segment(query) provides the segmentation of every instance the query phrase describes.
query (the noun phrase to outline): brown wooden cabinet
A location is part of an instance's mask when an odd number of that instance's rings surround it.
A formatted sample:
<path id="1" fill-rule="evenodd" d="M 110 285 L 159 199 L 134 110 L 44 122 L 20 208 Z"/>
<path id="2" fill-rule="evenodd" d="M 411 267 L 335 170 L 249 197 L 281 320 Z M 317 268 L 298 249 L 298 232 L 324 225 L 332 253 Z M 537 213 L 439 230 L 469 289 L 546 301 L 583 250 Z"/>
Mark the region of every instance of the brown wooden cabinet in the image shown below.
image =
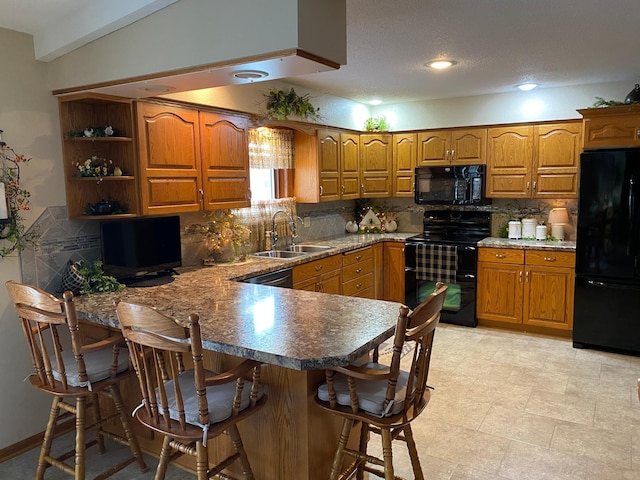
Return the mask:
<path id="1" fill-rule="evenodd" d="M 295 130 L 294 137 L 295 159 L 295 194 L 298 201 L 308 203 L 360 198 L 359 135 L 334 129 L 319 129 L 315 135 Z"/>
<path id="2" fill-rule="evenodd" d="M 342 294 L 342 255 L 334 255 L 302 264 L 293 267 L 293 288 L 296 289 L 327 293 Z"/>
<path id="3" fill-rule="evenodd" d="M 463 129 L 430 130 L 419 132 L 418 137 L 418 166 L 444 166 L 454 164 L 466 165 L 473 164 L 486 164 L 487 128 L 465 128 Z"/>
<path id="4" fill-rule="evenodd" d="M 584 134 L 583 149 L 619 147 L 640 147 L 640 105 L 626 105 L 613 107 L 581 109 L 577 111 L 583 116 L 583 126 Z"/>
<path id="5" fill-rule="evenodd" d="M 247 138 L 247 122 L 244 117 L 213 113 L 180 106 L 138 102 L 137 109 L 141 187 L 142 213 L 146 215 L 166 214 L 249 206 L 250 202 Z"/>
<path id="6" fill-rule="evenodd" d="M 393 157 L 392 196 L 397 197 L 414 197 L 415 168 L 417 161 L 417 133 L 401 133 L 399 134 L 393 134 Z"/>
<path id="7" fill-rule="evenodd" d="M 525 329 L 553 330 L 567 334 L 571 332 L 573 319 L 573 300 L 575 253 L 544 250 L 521 250 L 502 248 L 483 248 L 479 249 L 476 311 L 479 322 L 490 325 L 505 324 Z"/>
<path id="8" fill-rule="evenodd" d="M 360 152 L 359 156 L 360 170 L 360 195 L 362 198 L 387 197 L 391 197 L 392 185 L 392 155 L 393 151 L 392 140 L 392 135 L 385 133 L 365 133 L 360 135 Z"/>
<path id="9" fill-rule="evenodd" d="M 342 294 L 349 296 L 354 296 L 375 299 L 375 293 L 374 258 L 372 246 L 363 248 L 348 252 L 343 254 L 343 277 Z"/>
<path id="10" fill-rule="evenodd" d="M 581 150 L 581 124 L 577 122 L 564 122 L 564 123 L 488 128 L 487 196 L 497 198 L 577 198 L 579 157 Z"/>
<path id="11" fill-rule="evenodd" d="M 404 249 L 405 245 L 404 242 L 384 242 L 384 287 L 383 300 L 405 303 L 405 291 L 404 270 L 405 266 Z"/>
<path id="12" fill-rule="evenodd" d="M 59 98 L 59 112 L 62 137 L 67 208 L 69 218 L 104 219 L 104 215 L 92 216 L 89 206 L 104 200 L 119 204 L 122 212 L 109 217 L 134 216 L 140 213 L 138 189 L 138 165 L 136 153 L 132 102 L 126 99 L 97 94 L 77 94 Z M 107 164 L 110 175 L 116 166 L 124 173 L 118 176 L 90 177 L 78 177 L 78 166 L 94 156 L 104 160 Z M 88 128 L 103 128 L 110 125 L 114 130 L 114 135 L 110 136 L 90 137 L 76 136 Z"/>

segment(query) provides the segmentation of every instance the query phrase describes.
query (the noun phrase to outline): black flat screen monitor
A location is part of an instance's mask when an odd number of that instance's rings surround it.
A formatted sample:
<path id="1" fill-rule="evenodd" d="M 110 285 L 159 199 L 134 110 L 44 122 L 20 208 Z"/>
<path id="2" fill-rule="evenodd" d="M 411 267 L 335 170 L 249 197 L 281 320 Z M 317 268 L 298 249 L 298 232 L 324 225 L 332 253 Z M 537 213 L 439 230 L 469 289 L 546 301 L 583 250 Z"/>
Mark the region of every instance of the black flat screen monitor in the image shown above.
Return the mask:
<path id="1" fill-rule="evenodd" d="M 167 283 L 173 280 L 171 274 L 173 269 L 181 266 L 180 216 L 165 216 L 155 217 L 133 218 L 101 222 L 101 245 L 103 268 L 106 275 L 111 275 L 123 283 L 133 286 L 147 286 Z"/>

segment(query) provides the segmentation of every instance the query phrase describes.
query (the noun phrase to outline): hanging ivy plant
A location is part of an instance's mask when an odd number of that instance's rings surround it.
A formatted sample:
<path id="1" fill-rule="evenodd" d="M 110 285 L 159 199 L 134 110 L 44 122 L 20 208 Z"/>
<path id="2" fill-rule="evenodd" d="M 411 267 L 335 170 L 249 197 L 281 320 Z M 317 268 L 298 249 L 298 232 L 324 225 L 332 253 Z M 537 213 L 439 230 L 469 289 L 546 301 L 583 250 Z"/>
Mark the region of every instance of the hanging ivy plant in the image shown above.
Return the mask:
<path id="1" fill-rule="evenodd" d="M 20 186 L 20 166 L 29 162 L 29 158 L 17 153 L 0 140 L 0 181 L 3 185 L 4 195 L 0 198 L 0 202 L 7 202 L 7 219 L 0 219 L 0 259 L 14 253 L 20 253 L 29 245 L 38 246 L 39 232 L 35 230 L 28 233 L 21 212 L 30 210 L 29 202 L 30 192 Z"/>
<path id="2" fill-rule="evenodd" d="M 320 108 L 315 108 L 309 99 L 309 94 L 299 96 L 292 87 L 288 92 L 281 90 L 272 89 L 265 96 L 267 99 L 267 116 L 269 119 L 288 120 L 291 115 L 309 120 L 321 120 Z"/>

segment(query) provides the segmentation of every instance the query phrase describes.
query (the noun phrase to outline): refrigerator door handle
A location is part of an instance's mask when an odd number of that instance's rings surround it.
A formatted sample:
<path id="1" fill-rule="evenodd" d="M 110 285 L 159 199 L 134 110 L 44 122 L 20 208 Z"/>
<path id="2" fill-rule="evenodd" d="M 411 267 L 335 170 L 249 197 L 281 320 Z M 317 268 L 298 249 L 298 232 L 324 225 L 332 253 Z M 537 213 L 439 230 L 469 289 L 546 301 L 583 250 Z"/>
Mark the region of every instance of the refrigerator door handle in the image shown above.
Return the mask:
<path id="1" fill-rule="evenodd" d="M 606 288 L 625 289 L 634 290 L 638 290 L 638 287 L 634 285 L 627 285 L 614 283 L 610 283 L 592 280 L 587 280 L 587 284 L 591 286 L 598 287 Z"/>
<path id="2" fill-rule="evenodd" d="M 635 205 L 636 201 L 635 188 L 635 180 L 632 175 L 629 179 L 628 208 L 629 235 L 627 241 L 627 256 L 632 256 L 636 254 L 637 248 L 635 244 L 634 240 L 636 236 L 635 213 Z"/>

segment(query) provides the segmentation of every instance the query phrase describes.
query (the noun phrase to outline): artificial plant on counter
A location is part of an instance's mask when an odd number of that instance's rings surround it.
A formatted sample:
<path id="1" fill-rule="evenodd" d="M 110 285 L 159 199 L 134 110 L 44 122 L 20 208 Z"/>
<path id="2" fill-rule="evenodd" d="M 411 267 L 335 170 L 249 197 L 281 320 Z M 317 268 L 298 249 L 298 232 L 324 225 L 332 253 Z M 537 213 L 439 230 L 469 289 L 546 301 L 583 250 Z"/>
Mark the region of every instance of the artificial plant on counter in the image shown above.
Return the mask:
<path id="1" fill-rule="evenodd" d="M 0 206 L 0 259 L 12 254 L 21 252 L 30 245 L 37 246 L 40 236 L 38 230 L 27 231 L 21 212 L 30 210 L 29 200 L 30 192 L 20 186 L 20 166 L 28 163 L 30 159 L 21 154 L 18 154 L 1 139 L 2 130 L 0 130 L 0 202 L 4 202 Z"/>

